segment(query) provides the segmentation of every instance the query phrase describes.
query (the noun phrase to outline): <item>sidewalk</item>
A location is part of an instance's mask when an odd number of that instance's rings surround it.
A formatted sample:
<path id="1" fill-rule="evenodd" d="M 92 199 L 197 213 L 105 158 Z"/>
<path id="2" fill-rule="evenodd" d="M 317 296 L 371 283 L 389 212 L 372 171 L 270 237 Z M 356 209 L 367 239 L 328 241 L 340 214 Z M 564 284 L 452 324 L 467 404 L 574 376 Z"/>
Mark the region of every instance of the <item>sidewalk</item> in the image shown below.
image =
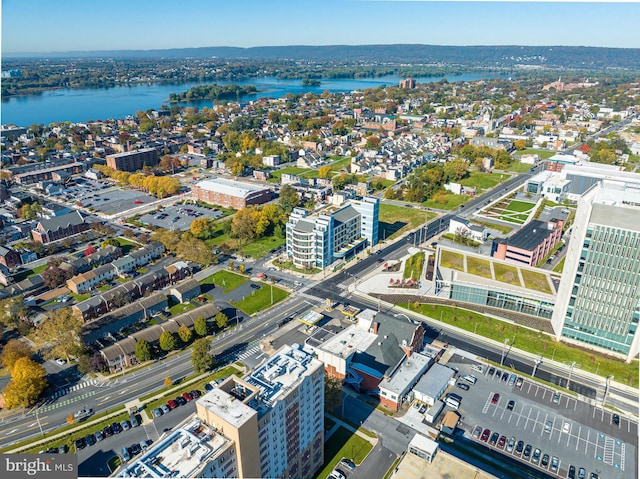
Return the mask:
<path id="1" fill-rule="evenodd" d="M 372 444 L 373 448 L 377 445 L 378 441 L 378 437 L 372 438 L 365 434 L 354 427 L 333 415 L 325 411 L 325 416 L 329 417 L 335 423 L 331 430 L 328 431 L 325 435 L 325 443 L 337 429 L 342 426 Z"/>

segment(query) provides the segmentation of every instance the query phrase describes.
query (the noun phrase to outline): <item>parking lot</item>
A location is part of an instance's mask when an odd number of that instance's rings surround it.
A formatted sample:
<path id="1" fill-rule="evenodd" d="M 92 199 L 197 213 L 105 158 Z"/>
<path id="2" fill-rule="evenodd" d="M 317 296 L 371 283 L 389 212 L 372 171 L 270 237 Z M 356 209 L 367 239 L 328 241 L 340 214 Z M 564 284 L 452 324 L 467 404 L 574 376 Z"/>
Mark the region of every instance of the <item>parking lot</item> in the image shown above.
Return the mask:
<path id="1" fill-rule="evenodd" d="M 64 194 L 60 198 L 67 201 L 71 205 L 75 206 L 78 202 L 84 207 L 90 210 L 109 215 L 128 210 L 146 204 L 156 201 L 155 197 L 139 191 L 127 189 L 123 189 L 110 182 L 99 180 L 93 180 L 86 178 L 79 178 L 75 180 L 76 184 L 65 190 Z"/>
<path id="2" fill-rule="evenodd" d="M 141 216 L 139 219 L 144 225 L 151 226 L 160 227 L 165 229 L 183 231 L 189 229 L 193 220 L 199 218 L 204 218 L 217 219 L 222 217 L 226 214 L 223 210 L 214 208 L 208 208 L 193 204 L 183 205 L 177 205 L 169 206 Z"/>
<path id="3" fill-rule="evenodd" d="M 567 477 L 571 465 L 575 468 L 576 478 L 581 467 L 585 469 L 588 477 L 592 472 L 601 477 L 635 478 L 635 460 L 638 425 L 625 417 L 614 418 L 613 413 L 577 400 L 575 397 L 558 392 L 546 386 L 525 380 L 520 387 L 510 383 L 511 370 L 503 381 L 504 371 L 484 366 L 482 373 L 472 368 L 475 363 L 455 355 L 448 365 L 458 369 L 460 375 L 473 374 L 478 381 L 467 390 L 454 386 L 448 391 L 462 397 L 461 405 L 458 411 L 462 416 L 462 425 L 466 434 L 486 447 L 492 448 L 553 475 Z M 459 378 L 457 384 L 469 384 Z"/>

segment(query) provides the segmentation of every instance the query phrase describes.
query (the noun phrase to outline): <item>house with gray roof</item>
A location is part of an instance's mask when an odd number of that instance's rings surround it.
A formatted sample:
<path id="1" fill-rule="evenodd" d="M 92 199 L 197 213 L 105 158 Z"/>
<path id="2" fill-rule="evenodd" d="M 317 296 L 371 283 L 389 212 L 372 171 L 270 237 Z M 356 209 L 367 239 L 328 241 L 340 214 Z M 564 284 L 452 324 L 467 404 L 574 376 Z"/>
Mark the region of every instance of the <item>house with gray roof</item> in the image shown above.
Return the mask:
<path id="1" fill-rule="evenodd" d="M 200 284 L 196 279 L 191 278 L 181 282 L 171 287 L 169 291 L 169 295 L 174 298 L 177 302 L 181 303 L 185 303 L 196 297 L 201 294 L 201 289 Z"/>
<path id="2" fill-rule="evenodd" d="M 90 225 L 85 222 L 84 218 L 77 210 L 71 213 L 46 219 L 41 219 L 38 223 L 35 229 L 32 230 L 32 235 L 34 240 L 43 244 L 61 240 L 70 236 L 76 235 L 88 230 Z"/>

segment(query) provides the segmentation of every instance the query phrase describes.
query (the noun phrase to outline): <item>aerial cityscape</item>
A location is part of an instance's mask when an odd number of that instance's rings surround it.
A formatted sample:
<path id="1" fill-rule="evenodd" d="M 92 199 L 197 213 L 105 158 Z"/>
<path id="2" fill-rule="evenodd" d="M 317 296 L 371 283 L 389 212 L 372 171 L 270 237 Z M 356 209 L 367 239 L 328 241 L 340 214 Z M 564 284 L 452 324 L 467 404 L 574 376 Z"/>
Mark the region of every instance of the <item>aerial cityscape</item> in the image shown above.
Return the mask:
<path id="1" fill-rule="evenodd" d="M 87 3 L 28 0 L 2 2 L 0 161 L 0 448 L 2 477 L 239 478 L 343 479 L 504 478 L 633 479 L 639 477 L 640 289 L 640 38 L 636 34 L 640 3 L 398 1 L 256 2 L 171 1 Z"/>

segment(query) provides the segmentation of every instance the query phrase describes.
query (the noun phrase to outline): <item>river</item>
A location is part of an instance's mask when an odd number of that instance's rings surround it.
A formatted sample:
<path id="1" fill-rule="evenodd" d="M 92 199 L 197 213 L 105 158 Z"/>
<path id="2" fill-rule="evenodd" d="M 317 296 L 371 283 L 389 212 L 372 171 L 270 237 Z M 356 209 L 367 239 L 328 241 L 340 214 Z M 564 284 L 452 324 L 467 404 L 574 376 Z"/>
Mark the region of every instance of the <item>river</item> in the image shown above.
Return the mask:
<path id="1" fill-rule="evenodd" d="M 288 93 L 297 94 L 307 92 L 320 93 L 324 91 L 334 92 L 359 90 L 378 87 L 382 85 L 397 85 L 401 78 L 395 75 L 376 78 L 356 79 L 340 79 L 322 80 L 321 86 L 302 86 L 301 80 L 280 80 L 274 77 L 262 77 L 239 81 L 216 81 L 173 84 L 141 84 L 98 89 L 65 89 L 48 91 L 38 95 L 8 98 L 2 100 L 0 123 L 27 127 L 33 124 L 46 124 L 65 121 L 78 122 L 123 118 L 140 110 L 159 109 L 162 104 L 168 104 L 169 93 L 183 92 L 194 86 L 214 83 L 221 84 L 256 85 L 258 93 L 246 95 L 239 99 L 244 102 L 263 97 L 281 97 Z M 496 78 L 497 74 L 465 74 L 442 77 L 416 77 L 417 83 L 431 83 L 446 78 L 449 82 L 478 80 L 484 78 Z M 180 103 L 184 105 L 203 107 L 213 103 L 209 100 Z"/>

